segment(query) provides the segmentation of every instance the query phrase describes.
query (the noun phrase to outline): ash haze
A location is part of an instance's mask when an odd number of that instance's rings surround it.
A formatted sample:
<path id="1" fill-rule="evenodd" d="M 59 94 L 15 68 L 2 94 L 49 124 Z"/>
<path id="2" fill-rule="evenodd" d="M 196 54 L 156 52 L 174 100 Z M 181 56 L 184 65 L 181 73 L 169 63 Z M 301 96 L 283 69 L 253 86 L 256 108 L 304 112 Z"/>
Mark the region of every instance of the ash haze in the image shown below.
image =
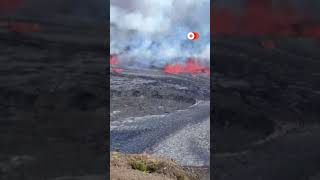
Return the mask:
<path id="1" fill-rule="evenodd" d="M 184 61 L 189 57 L 193 57 L 197 58 L 209 66 L 210 54 L 210 0 L 200 0 L 196 1 L 192 0 L 134 0 L 130 1 L 122 0 L 111 0 L 110 7 L 110 54 L 118 54 L 120 59 L 120 63 L 150 66 L 162 66 L 168 63 Z M 187 33 L 191 31 L 197 31 L 200 35 L 199 41 L 193 41 L 187 40 Z"/>

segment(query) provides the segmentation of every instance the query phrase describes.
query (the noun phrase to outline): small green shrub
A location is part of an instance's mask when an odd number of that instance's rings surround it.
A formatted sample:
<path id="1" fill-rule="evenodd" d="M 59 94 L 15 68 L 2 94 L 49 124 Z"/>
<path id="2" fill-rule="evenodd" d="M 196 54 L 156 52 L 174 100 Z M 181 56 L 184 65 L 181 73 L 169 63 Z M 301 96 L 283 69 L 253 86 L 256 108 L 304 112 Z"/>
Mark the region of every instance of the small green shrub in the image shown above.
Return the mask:
<path id="1" fill-rule="evenodd" d="M 133 161 L 132 159 L 131 165 L 132 169 L 133 169 L 145 172 L 152 173 L 159 169 L 160 167 L 160 165 L 158 163 L 154 162 L 148 162 L 142 159 L 134 159 Z"/>
<path id="2" fill-rule="evenodd" d="M 158 165 L 155 163 L 150 163 L 152 164 L 147 164 L 147 171 L 151 173 L 155 172 L 158 168 Z"/>
<path id="3" fill-rule="evenodd" d="M 184 175 L 178 175 L 177 178 L 177 180 L 187 180 L 186 176 Z"/>
<path id="4" fill-rule="evenodd" d="M 133 162 L 132 161 L 131 165 L 133 169 L 145 172 L 148 170 L 146 163 L 142 161 L 138 160 Z"/>

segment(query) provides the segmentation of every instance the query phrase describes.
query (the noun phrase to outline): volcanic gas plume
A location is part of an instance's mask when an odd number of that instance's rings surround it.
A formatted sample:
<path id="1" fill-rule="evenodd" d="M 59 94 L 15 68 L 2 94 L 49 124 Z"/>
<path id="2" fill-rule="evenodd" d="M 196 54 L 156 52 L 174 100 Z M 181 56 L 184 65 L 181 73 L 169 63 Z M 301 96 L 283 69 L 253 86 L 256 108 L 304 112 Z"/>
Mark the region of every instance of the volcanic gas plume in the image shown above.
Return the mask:
<path id="1" fill-rule="evenodd" d="M 179 0 L 133 0 L 129 2 L 124 0 L 111 0 L 110 7 L 110 54 L 116 54 L 121 66 L 134 66 L 135 68 L 148 67 L 166 68 L 173 66 L 177 68 L 181 66 L 181 70 L 172 70 L 175 72 L 187 72 L 194 73 L 205 69 L 203 66 L 209 69 L 210 53 L 210 0 L 189 1 Z M 200 38 L 196 41 L 191 41 L 187 39 L 187 33 L 196 31 L 200 34 Z M 196 59 L 192 65 L 188 60 L 190 57 Z M 114 64 L 114 59 L 110 59 L 110 63 Z"/>

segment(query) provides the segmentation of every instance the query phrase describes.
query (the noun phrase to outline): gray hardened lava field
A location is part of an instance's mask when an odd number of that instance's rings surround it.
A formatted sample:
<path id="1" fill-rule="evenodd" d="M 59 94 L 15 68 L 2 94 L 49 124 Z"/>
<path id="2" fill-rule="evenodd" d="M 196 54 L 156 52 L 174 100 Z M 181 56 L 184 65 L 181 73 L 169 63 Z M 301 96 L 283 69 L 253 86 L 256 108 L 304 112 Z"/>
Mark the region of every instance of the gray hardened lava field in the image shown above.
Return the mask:
<path id="1" fill-rule="evenodd" d="M 320 144 L 318 140 L 319 136 L 319 113 L 318 109 L 320 100 L 319 74 L 320 58 L 318 41 L 305 38 L 262 38 L 246 37 L 242 38 L 236 37 L 216 37 L 214 52 L 214 71 L 211 78 L 213 86 L 211 93 L 214 101 L 212 105 L 214 125 L 212 142 L 214 148 L 213 153 L 214 165 L 214 178 L 226 180 L 233 179 L 272 179 L 276 180 L 291 179 L 306 179 L 317 176 L 319 169 L 319 157 Z M 267 40 L 273 43 L 273 47 L 266 47 L 261 43 Z"/>
<path id="2" fill-rule="evenodd" d="M 210 90 L 209 77 L 206 75 L 193 76 L 189 74 L 169 74 L 164 72 L 160 69 L 131 69 L 125 68 L 121 73 L 111 72 L 110 86 L 111 88 L 111 126 L 111 150 L 117 150 L 128 153 L 139 153 L 146 152 L 171 158 L 183 165 L 194 166 L 209 166 L 209 139 L 210 131 L 209 114 L 210 110 L 209 95 Z"/>

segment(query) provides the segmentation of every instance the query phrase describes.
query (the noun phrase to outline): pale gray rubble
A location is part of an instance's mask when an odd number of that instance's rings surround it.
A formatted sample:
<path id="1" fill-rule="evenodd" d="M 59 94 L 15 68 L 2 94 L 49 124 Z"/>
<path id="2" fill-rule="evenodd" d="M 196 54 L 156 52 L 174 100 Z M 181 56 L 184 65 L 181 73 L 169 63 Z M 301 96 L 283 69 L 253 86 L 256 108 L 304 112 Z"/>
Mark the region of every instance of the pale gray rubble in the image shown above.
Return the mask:
<path id="1" fill-rule="evenodd" d="M 197 166 L 203 166 L 208 165 L 209 159 L 209 137 L 210 133 L 209 128 L 209 112 L 210 105 L 208 101 L 202 101 L 184 110 L 178 110 L 169 114 L 159 115 L 152 115 L 141 117 L 137 117 L 127 118 L 123 120 L 111 122 L 111 146 L 112 150 L 118 150 L 129 153 L 153 152 L 174 159 L 184 165 Z M 179 144 L 174 142 L 179 141 Z M 181 149 L 185 149 L 182 152 Z M 181 139 L 179 138 L 185 136 Z"/>
<path id="2" fill-rule="evenodd" d="M 153 153 L 157 155 L 161 155 L 166 156 L 172 159 L 174 159 L 180 164 L 187 166 L 209 166 L 210 160 L 209 153 L 210 155 L 210 120 L 209 118 L 204 121 L 196 124 L 188 125 L 174 134 L 168 137 L 153 148 Z"/>

